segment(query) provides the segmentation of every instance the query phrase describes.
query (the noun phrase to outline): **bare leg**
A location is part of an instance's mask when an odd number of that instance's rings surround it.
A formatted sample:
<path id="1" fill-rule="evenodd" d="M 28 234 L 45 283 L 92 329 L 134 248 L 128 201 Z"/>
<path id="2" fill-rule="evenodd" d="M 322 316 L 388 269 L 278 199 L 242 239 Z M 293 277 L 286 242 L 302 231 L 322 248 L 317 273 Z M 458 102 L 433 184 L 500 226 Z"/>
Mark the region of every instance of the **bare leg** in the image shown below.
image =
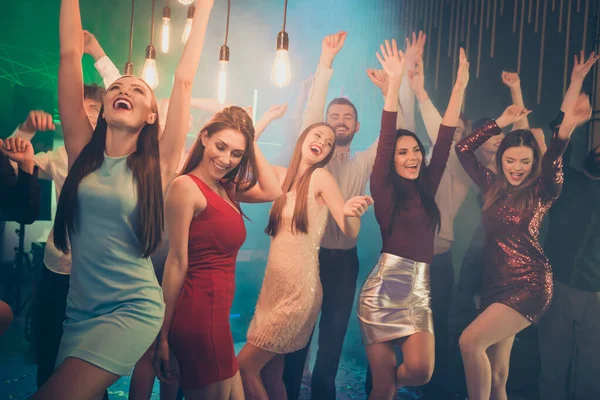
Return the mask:
<path id="1" fill-rule="evenodd" d="M 398 368 L 396 374 L 396 388 L 407 386 L 422 386 L 429 382 L 433 373 L 435 358 L 435 343 L 434 336 L 428 332 L 418 332 L 402 340 L 401 347 L 404 361 Z"/>
<path id="2" fill-rule="evenodd" d="M 241 390 L 241 382 L 239 370 L 234 377 L 206 386 L 201 389 L 192 389 L 194 390 L 184 389 L 184 396 L 186 400 L 244 400 L 243 390 Z"/>
<path id="3" fill-rule="evenodd" d="M 243 386 L 246 397 L 250 400 L 269 400 L 269 399 L 261 378 L 261 371 L 267 363 L 277 355 L 277 354 L 260 349 L 252 345 L 247 343 L 242 349 L 238 355 L 238 359 Z"/>
<path id="4" fill-rule="evenodd" d="M 285 355 L 280 355 L 278 354 L 265 365 L 261 371 L 261 377 L 269 399 L 287 400 L 287 392 L 283 380 L 283 375 Z"/>
<path id="5" fill-rule="evenodd" d="M 459 340 L 460 347 L 463 360 L 469 396 L 469 400 L 490 400 L 492 381 L 492 371 L 489 357 L 486 352 L 489 347 L 512 337 L 531 324 L 529 321 L 515 310 L 503 304 L 495 303 L 484 310 L 463 332 Z"/>
<path id="6" fill-rule="evenodd" d="M 154 349 L 156 344 L 154 342 L 136 364 L 131 378 L 129 392 L 129 400 L 146 400 L 150 399 L 156 375 L 153 366 Z"/>
<path id="7" fill-rule="evenodd" d="M 30 398 L 33 400 L 61 400 L 65 399 L 74 400 L 79 400 L 102 399 L 107 388 L 111 386 L 119 377 L 87 362 L 77 358 L 69 357 L 63 361 L 42 387 Z"/>
<path id="8" fill-rule="evenodd" d="M 501 341 L 489 347 L 487 353 L 490 362 L 492 374 L 491 393 L 491 400 L 508 400 L 506 389 L 506 385 L 509 373 L 509 365 L 511 352 L 515 337 L 514 335 L 509 338 Z"/>
<path id="9" fill-rule="evenodd" d="M 396 398 L 396 355 L 393 346 L 390 341 L 383 343 L 379 343 L 366 346 L 366 350 L 372 373 L 373 388 L 368 400 L 390 400 Z"/>

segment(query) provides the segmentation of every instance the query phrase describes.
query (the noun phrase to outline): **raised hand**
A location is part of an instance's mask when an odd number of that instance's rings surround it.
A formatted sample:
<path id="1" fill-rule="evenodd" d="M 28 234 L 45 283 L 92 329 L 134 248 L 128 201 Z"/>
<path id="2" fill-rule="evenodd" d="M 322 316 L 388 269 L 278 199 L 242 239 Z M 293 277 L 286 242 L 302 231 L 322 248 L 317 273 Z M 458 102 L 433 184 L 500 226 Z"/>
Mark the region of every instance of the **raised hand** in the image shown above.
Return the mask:
<path id="1" fill-rule="evenodd" d="M 600 55 L 596 55 L 593 51 L 586 62 L 584 52 L 582 49 L 579 59 L 577 55 L 574 56 L 574 65 L 571 76 L 571 80 L 583 81 L 590 70 L 595 63 L 600 59 Z"/>
<path id="2" fill-rule="evenodd" d="M 381 54 L 375 53 L 389 79 L 401 79 L 404 73 L 405 65 L 406 60 L 402 51 L 398 49 L 395 39 L 392 39 L 391 45 L 387 39 L 384 44 L 380 45 Z"/>
<path id="3" fill-rule="evenodd" d="M 389 84 L 389 80 L 388 76 L 384 70 L 378 70 L 369 68 L 366 71 L 369 78 L 373 84 L 380 88 L 384 96 L 386 97 Z"/>
<path id="4" fill-rule="evenodd" d="M 414 69 L 409 69 L 408 72 L 409 81 L 409 85 L 411 89 L 417 96 L 421 93 L 425 91 L 424 86 L 424 75 L 423 64 L 422 59 L 419 59 Z"/>
<path id="5" fill-rule="evenodd" d="M 347 201 L 344 207 L 344 215 L 347 217 L 361 217 L 367 210 L 369 206 L 373 204 L 373 200 L 370 196 L 364 195 L 366 196 L 357 196 L 352 198 Z"/>
<path id="6" fill-rule="evenodd" d="M 334 59 L 344 45 L 347 36 L 347 32 L 341 31 L 335 34 L 328 35 L 323 39 L 322 44 L 322 50 L 321 55 L 320 64 L 326 67 L 331 68 Z"/>
<path id="7" fill-rule="evenodd" d="M 412 35 L 412 41 L 408 38 L 405 39 L 405 55 L 407 68 L 410 70 L 415 68 L 419 60 L 422 60 L 422 57 L 426 40 L 426 35 L 421 31 L 419 31 L 418 36 L 413 32 Z"/>
<path id="8" fill-rule="evenodd" d="M 531 111 L 523 107 L 518 106 L 514 105 L 510 105 L 504 112 L 500 117 L 496 119 L 496 123 L 500 128 L 504 128 L 513 124 L 517 121 L 525 117 L 531 113 Z"/>
<path id="9" fill-rule="evenodd" d="M 15 162 L 20 165 L 24 163 L 28 163 L 33 161 L 34 155 L 33 147 L 29 141 L 16 137 L 0 140 L 0 151 L 11 160 Z"/>
<path id="10" fill-rule="evenodd" d="M 565 113 L 562 124 L 563 125 L 573 128 L 580 126 L 590 120 L 592 113 L 589 97 L 587 94 L 581 93 L 578 98 L 574 105 L 569 110 L 565 110 Z"/>
<path id="11" fill-rule="evenodd" d="M 272 105 L 263 115 L 263 117 L 267 118 L 269 121 L 273 121 L 280 118 L 284 116 L 286 112 L 288 107 L 287 103 L 283 103 L 285 104 L 276 105 Z"/>
<path id="12" fill-rule="evenodd" d="M 514 73 L 505 71 L 502 71 L 501 77 L 502 81 L 505 85 L 511 89 L 519 88 L 520 86 L 520 79 L 518 73 Z"/>
<path id="13" fill-rule="evenodd" d="M 459 60 L 460 60 L 455 84 L 455 88 L 459 89 L 464 91 L 466 89 L 469 79 L 469 67 L 470 65 L 466 57 L 464 49 L 460 47 L 460 51 Z"/>
<path id="14" fill-rule="evenodd" d="M 53 118 L 51 114 L 45 112 L 40 110 L 32 110 L 28 115 L 27 119 L 23 123 L 20 128 L 26 132 L 33 133 L 37 131 L 44 131 L 55 130 L 55 126 L 53 122 Z"/>

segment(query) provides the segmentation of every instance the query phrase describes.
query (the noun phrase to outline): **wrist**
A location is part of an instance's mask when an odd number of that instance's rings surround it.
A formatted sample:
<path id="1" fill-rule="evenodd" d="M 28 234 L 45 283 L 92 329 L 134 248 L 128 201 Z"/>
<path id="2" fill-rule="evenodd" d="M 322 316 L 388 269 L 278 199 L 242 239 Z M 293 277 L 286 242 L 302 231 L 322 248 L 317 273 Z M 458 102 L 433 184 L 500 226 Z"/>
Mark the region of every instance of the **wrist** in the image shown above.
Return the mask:
<path id="1" fill-rule="evenodd" d="M 319 62 L 319 66 L 324 67 L 330 69 L 332 68 L 333 60 L 334 62 L 335 55 L 330 54 L 326 53 L 322 53 Z"/>
<path id="2" fill-rule="evenodd" d="M 106 55 L 103 49 L 98 45 L 97 46 L 93 46 L 90 50 L 90 54 L 96 62 L 97 61 L 106 56 Z"/>
<path id="3" fill-rule="evenodd" d="M 35 129 L 29 121 L 27 120 L 18 127 L 18 129 L 26 133 L 35 133 Z"/>
<path id="4" fill-rule="evenodd" d="M 415 96 L 416 96 L 419 103 L 423 103 L 429 100 L 429 98 L 428 93 L 424 90 L 418 90 L 420 91 L 415 91 Z"/>
<path id="5" fill-rule="evenodd" d="M 25 160 L 17 162 L 19 169 L 31 175 L 33 175 L 34 170 L 35 166 L 33 160 Z"/>
<path id="6" fill-rule="evenodd" d="M 499 116 L 495 121 L 499 128 L 502 129 L 510 125 L 504 116 Z"/>

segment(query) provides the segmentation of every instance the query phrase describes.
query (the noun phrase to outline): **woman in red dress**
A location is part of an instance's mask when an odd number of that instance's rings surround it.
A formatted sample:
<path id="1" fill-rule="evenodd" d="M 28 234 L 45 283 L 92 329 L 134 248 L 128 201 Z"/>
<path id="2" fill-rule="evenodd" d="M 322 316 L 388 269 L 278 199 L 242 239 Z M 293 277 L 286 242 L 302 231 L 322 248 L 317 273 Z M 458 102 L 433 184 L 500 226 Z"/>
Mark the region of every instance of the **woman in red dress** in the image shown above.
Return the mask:
<path id="1" fill-rule="evenodd" d="M 496 158 L 496 173 L 480 164 L 475 155 L 476 149 L 493 136 L 501 133 L 503 129 L 529 114 L 529 110 L 512 105 L 498 119 L 487 124 L 456 145 L 457 154 L 464 168 L 484 194 L 482 218 L 485 231 L 484 266 L 481 293 L 481 313 L 463 332 L 459 340 L 466 375 L 469 400 L 507 399 L 506 388 L 511 350 L 516 334 L 530 325 L 538 322 L 549 306 L 553 290 L 552 271 L 539 243 L 539 230 L 543 219 L 553 203 L 559 197 L 562 186 L 562 155 L 575 128 L 589 119 L 591 115 L 589 99 L 582 95 L 575 106 L 566 111 L 563 123 L 543 156 L 534 135 L 528 130 L 519 129 L 508 133 L 499 146 Z"/>
<path id="2" fill-rule="evenodd" d="M 162 283 L 166 308 L 164 323 L 159 337 L 155 354 L 155 369 L 161 381 L 171 381 L 176 375 L 170 366 L 169 345 L 179 363 L 179 381 L 186 399 L 244 399 L 243 391 L 229 323 L 229 316 L 235 289 L 235 274 L 236 256 L 247 235 L 239 202 L 267 202 L 275 200 L 282 193 L 276 175 L 256 144 L 254 127 L 248 113 L 239 107 L 229 107 L 218 113 L 202 130 L 180 176 L 174 180 L 166 201 L 166 217 L 170 239 L 169 250 Z M 274 107 L 263 117 L 270 121 L 282 115 L 286 107 Z"/>

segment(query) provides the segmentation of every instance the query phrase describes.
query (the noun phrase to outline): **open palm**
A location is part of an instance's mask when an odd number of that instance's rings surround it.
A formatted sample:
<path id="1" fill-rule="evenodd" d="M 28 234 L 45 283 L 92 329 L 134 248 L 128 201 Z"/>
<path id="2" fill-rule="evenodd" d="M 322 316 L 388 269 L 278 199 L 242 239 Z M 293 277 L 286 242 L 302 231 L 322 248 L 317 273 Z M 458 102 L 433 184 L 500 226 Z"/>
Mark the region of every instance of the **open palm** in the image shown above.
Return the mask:
<path id="1" fill-rule="evenodd" d="M 390 78 L 401 78 L 404 72 L 405 64 L 405 58 L 403 52 L 398 49 L 395 39 L 392 39 L 391 45 L 387 39 L 384 44 L 380 45 L 381 55 L 377 52 L 376 55 L 384 70 Z"/>

